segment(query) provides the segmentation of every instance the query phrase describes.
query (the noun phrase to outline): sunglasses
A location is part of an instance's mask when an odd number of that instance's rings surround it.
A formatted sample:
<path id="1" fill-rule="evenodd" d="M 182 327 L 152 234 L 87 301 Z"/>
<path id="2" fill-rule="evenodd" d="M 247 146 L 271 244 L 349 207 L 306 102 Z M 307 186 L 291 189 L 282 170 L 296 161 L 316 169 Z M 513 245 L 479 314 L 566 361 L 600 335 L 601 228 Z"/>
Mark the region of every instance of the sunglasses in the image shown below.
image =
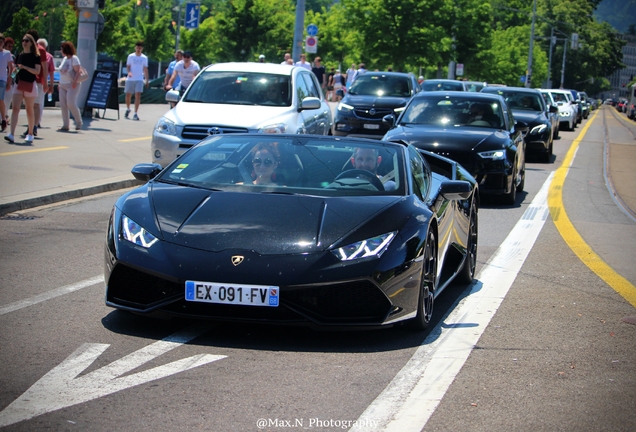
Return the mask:
<path id="1" fill-rule="evenodd" d="M 264 166 L 268 167 L 273 165 L 274 163 L 274 161 L 272 159 L 268 158 L 264 160 L 264 161 L 259 158 L 256 158 L 252 160 L 253 165 L 261 165 L 261 162 Z"/>
<path id="2" fill-rule="evenodd" d="M 22 43 L 29 42 L 30 44 L 31 40 L 27 39 L 24 39 L 23 38 Z"/>

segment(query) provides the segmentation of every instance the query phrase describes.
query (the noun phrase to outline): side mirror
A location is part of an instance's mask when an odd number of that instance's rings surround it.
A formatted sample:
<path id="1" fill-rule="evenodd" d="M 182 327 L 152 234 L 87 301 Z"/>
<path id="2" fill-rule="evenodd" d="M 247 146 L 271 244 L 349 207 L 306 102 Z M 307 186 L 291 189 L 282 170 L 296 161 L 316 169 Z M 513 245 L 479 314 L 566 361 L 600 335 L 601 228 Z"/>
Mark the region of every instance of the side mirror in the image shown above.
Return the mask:
<path id="1" fill-rule="evenodd" d="M 154 178 L 158 174 L 160 173 L 162 169 L 161 165 L 153 163 L 142 163 L 134 166 L 131 172 L 136 179 L 142 181 L 146 182 Z"/>
<path id="2" fill-rule="evenodd" d="M 308 97 L 304 99 L 303 99 L 298 110 L 299 111 L 306 110 L 319 109 L 321 106 L 321 100 L 315 97 Z"/>
<path id="3" fill-rule="evenodd" d="M 549 107 L 549 112 L 552 113 L 557 113 L 558 111 L 558 107 L 554 105 L 550 104 Z"/>
<path id="4" fill-rule="evenodd" d="M 529 129 L 529 127 L 527 123 L 520 121 L 516 121 L 518 122 L 515 122 L 514 130 L 520 132 L 527 132 Z"/>
<path id="5" fill-rule="evenodd" d="M 179 102 L 179 92 L 175 90 L 170 90 L 166 93 L 165 98 L 166 102 L 175 103 Z"/>
<path id="6" fill-rule="evenodd" d="M 382 120 L 383 123 L 387 123 L 394 126 L 396 118 L 395 117 L 393 114 L 388 114 L 383 117 Z"/>
<path id="7" fill-rule="evenodd" d="M 469 182 L 460 180 L 451 180 L 447 181 L 443 181 L 440 187 L 440 194 L 444 196 L 447 200 L 461 200 L 468 199 L 472 192 L 472 186 Z"/>

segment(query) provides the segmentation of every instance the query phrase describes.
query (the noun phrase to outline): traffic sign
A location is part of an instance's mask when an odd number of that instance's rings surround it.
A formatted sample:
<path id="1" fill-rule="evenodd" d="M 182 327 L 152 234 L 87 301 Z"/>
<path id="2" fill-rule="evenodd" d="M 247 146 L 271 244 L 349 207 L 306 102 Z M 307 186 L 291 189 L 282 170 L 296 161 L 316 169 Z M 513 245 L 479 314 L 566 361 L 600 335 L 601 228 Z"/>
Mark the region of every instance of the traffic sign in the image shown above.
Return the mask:
<path id="1" fill-rule="evenodd" d="M 307 28 L 307 34 L 310 36 L 316 36 L 318 32 L 318 27 L 314 24 L 309 24 Z"/>
<path id="2" fill-rule="evenodd" d="M 185 27 L 188 29 L 197 29 L 199 24 L 200 7 L 200 3 L 186 3 Z"/>
<path id="3" fill-rule="evenodd" d="M 305 52 L 310 53 L 316 53 L 317 51 L 317 47 L 318 41 L 317 37 L 313 36 L 309 36 L 306 38 L 305 51 Z"/>
<path id="4" fill-rule="evenodd" d="M 456 66 L 456 75 L 459 76 L 463 76 L 464 72 L 464 64 L 462 64 L 458 63 Z"/>

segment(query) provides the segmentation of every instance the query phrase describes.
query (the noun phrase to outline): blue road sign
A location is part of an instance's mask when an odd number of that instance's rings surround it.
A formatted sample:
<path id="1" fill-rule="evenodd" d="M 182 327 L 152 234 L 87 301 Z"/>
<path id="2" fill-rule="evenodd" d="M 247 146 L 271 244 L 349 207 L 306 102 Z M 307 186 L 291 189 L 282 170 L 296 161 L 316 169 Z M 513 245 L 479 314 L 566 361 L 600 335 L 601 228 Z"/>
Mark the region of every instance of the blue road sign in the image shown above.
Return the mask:
<path id="1" fill-rule="evenodd" d="M 197 29 L 199 24 L 200 3 L 187 3 L 186 5 L 185 24 L 186 29 Z"/>
<path id="2" fill-rule="evenodd" d="M 310 36 L 316 36 L 318 32 L 318 27 L 314 24 L 309 24 L 307 28 L 307 34 Z"/>

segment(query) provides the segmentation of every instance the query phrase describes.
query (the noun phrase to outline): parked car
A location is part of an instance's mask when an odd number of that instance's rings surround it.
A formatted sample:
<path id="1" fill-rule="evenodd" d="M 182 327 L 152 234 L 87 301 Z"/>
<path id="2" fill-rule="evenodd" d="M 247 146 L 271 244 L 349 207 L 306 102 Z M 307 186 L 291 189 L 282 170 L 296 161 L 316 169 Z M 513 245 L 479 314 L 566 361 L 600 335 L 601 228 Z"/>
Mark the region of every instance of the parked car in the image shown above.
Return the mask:
<path id="1" fill-rule="evenodd" d="M 422 91 L 468 91 L 464 81 L 455 80 L 447 79 L 429 79 L 421 83 Z"/>
<path id="2" fill-rule="evenodd" d="M 407 73 L 391 72 L 368 72 L 357 77 L 344 97 L 338 105 L 335 114 L 333 130 L 333 136 L 349 136 L 381 139 L 388 129 L 388 125 L 381 121 L 385 115 L 400 112 L 412 96 L 421 90 L 415 76 Z"/>
<path id="3" fill-rule="evenodd" d="M 581 104 L 581 100 L 578 91 L 571 89 L 567 89 L 571 94 L 574 102 L 571 104 L 576 108 L 577 112 L 577 117 L 576 123 L 579 124 L 582 122 L 583 116 L 583 109 Z"/>
<path id="4" fill-rule="evenodd" d="M 528 126 L 529 130 L 525 137 L 526 149 L 526 153 L 530 152 L 537 153 L 544 162 L 549 162 L 553 153 L 553 124 L 549 113 L 558 113 L 558 108 L 552 105 L 546 106 L 544 99 L 539 90 L 529 88 L 519 87 L 493 88 L 487 87 L 482 89 L 482 93 L 489 93 L 498 94 L 504 98 L 508 106 L 511 110 L 515 119 L 523 121 Z"/>
<path id="5" fill-rule="evenodd" d="M 573 131 L 576 126 L 576 109 L 572 102 L 572 96 L 570 92 L 566 90 L 554 89 L 547 90 L 541 90 L 548 92 L 557 105 L 559 117 L 559 128 L 564 128 L 567 130 Z"/>
<path id="6" fill-rule="evenodd" d="M 542 95 L 547 106 L 553 106 L 557 108 L 557 111 L 552 110 L 548 110 L 548 116 L 552 122 L 553 139 L 559 138 L 560 122 L 560 117 L 557 104 L 549 90 L 543 89 L 539 89 Z"/>
<path id="7" fill-rule="evenodd" d="M 464 81 L 464 85 L 466 89 L 466 91 L 478 92 L 485 87 L 488 86 L 488 82 L 474 81 Z"/>
<path id="8" fill-rule="evenodd" d="M 505 204 L 515 204 L 517 192 L 523 191 L 525 182 L 525 146 L 523 135 L 528 129 L 526 124 L 516 121 L 503 98 L 496 94 L 468 92 L 422 92 L 413 97 L 402 114 L 396 119 L 392 116 L 387 116 L 386 121 L 394 126 L 382 140 L 411 145 L 453 159 L 463 166 L 479 182 L 480 194 L 497 195 Z"/>
<path id="9" fill-rule="evenodd" d="M 432 320 L 434 299 L 454 281 L 469 284 L 474 278 L 477 253 L 479 190 L 474 178 L 455 162 L 408 146 L 376 140 L 289 134 L 222 134 L 205 139 L 163 170 L 159 164 L 143 164 L 133 167 L 134 177 L 148 183 L 123 195 L 115 203 L 108 226 L 105 247 L 106 305 L 147 315 L 156 314 L 227 321 L 270 322 L 323 327 L 371 328 L 405 323 L 418 330 L 426 328 Z M 252 173 L 270 159 L 268 183 L 257 183 Z"/>
<path id="10" fill-rule="evenodd" d="M 204 68 L 192 82 L 179 101 L 178 91 L 167 91 L 166 100 L 177 104 L 159 120 L 154 128 L 151 145 L 152 161 L 165 167 L 188 149 L 209 135 L 256 132 L 261 133 L 291 133 L 328 135 L 332 125 L 332 113 L 315 75 L 302 67 L 264 63 L 218 63 Z"/>
<path id="11" fill-rule="evenodd" d="M 588 100 L 589 99 L 586 93 L 586 92 L 581 91 L 583 92 L 579 92 L 580 102 L 582 109 L 582 117 L 583 119 L 587 119 L 591 110 Z"/>

